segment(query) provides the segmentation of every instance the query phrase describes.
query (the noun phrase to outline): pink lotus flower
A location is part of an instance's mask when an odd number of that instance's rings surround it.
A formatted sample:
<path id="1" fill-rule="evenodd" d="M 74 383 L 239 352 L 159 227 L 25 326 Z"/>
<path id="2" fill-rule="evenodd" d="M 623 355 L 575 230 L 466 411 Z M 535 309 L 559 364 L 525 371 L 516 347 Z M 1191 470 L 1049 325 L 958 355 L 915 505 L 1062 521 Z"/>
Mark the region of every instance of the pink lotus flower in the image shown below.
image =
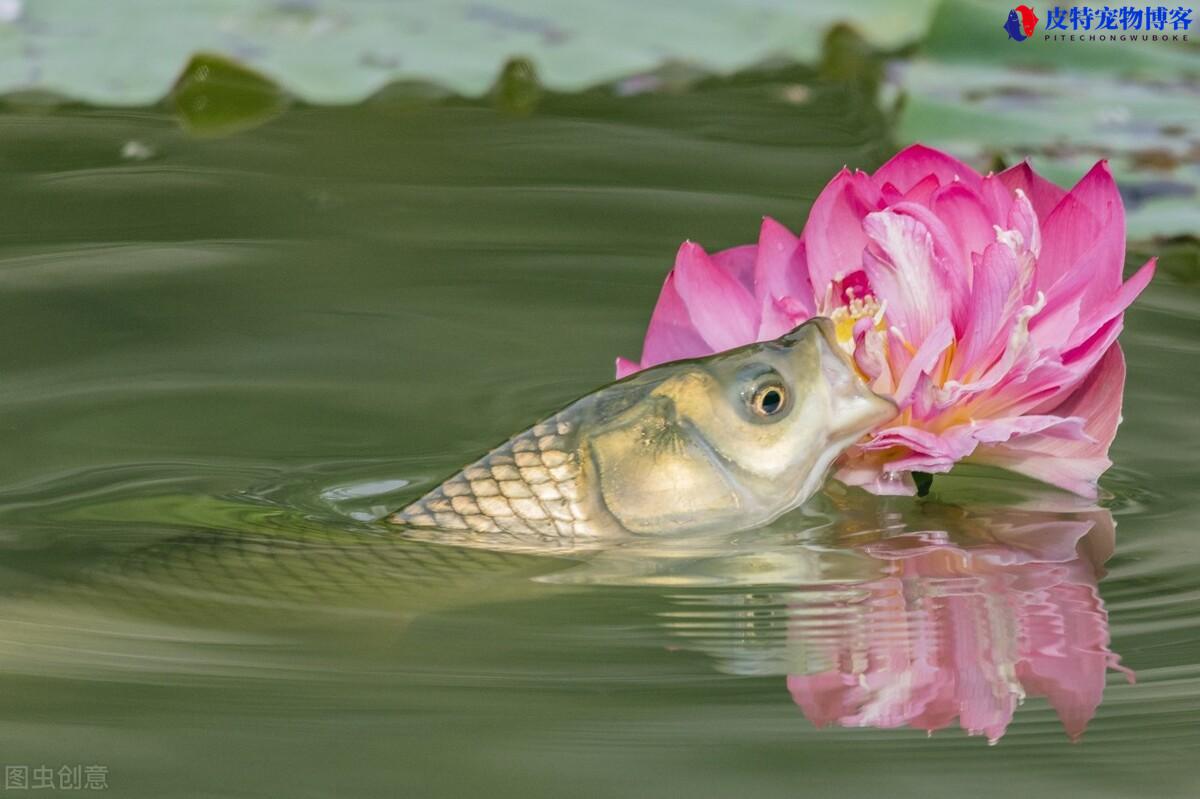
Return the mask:
<path id="1" fill-rule="evenodd" d="M 985 735 L 993 744 L 1004 734 L 1019 704 L 1028 696 L 1046 696 L 1071 740 L 1078 740 L 1102 700 L 1108 668 L 1120 670 L 1131 683 L 1134 676 L 1109 649 L 1108 619 L 1096 587 L 1101 565 L 1112 552 L 1113 524 L 1108 511 L 1097 511 L 1071 519 L 1032 514 L 1025 522 L 1011 512 L 994 529 L 1004 539 L 986 546 L 964 548 L 949 542 L 941 531 L 903 535 L 865 548 L 868 555 L 886 563 L 885 576 L 853 587 L 866 596 L 853 602 L 855 624 L 847 628 L 818 627 L 803 644 L 806 660 L 818 668 L 786 678 L 790 694 L 807 718 L 817 726 L 896 728 L 906 726 L 931 732 L 947 727 L 956 720 L 968 733 Z"/>
<path id="2" fill-rule="evenodd" d="M 776 337 L 816 314 L 834 319 L 841 344 L 876 391 L 894 397 L 901 415 L 846 452 L 835 476 L 883 495 L 913 493 L 912 472 L 943 473 L 963 459 L 997 465 L 1093 498 L 1099 476 L 1112 464 L 1107 455 L 1119 422 L 1126 366 L 1117 341 L 1125 310 L 1154 275 L 1153 258 L 1124 284 L 1125 228 L 1123 205 L 1106 163 L 1100 161 L 1069 193 L 1035 174 L 1026 162 L 987 177 L 940 151 L 915 144 L 870 175 L 843 169 L 820 193 L 799 239 L 770 217 L 763 220 L 758 243 L 709 254 L 691 241 L 682 245 L 653 312 L 640 363 L 617 358 L 617 377 L 663 362 L 697 356 Z"/>

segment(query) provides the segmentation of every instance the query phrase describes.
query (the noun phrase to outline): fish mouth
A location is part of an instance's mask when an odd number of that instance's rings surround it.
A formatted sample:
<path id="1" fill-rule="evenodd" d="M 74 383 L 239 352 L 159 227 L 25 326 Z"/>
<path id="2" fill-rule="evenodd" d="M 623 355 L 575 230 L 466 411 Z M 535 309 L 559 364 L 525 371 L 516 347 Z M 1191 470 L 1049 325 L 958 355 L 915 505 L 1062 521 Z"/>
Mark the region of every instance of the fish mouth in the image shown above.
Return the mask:
<path id="1" fill-rule="evenodd" d="M 833 394 L 834 424 L 829 433 L 829 442 L 846 447 L 884 423 L 894 419 L 900 414 L 900 407 L 892 398 L 875 392 L 849 354 L 842 348 L 832 322 L 824 317 L 815 317 L 812 321 L 824 340 L 820 355 L 821 369 Z"/>
<path id="2" fill-rule="evenodd" d="M 847 376 L 852 379 L 858 395 L 876 406 L 876 413 L 881 418 L 871 424 L 871 428 L 900 414 L 900 407 L 893 398 L 876 392 L 866 380 L 853 358 L 841 346 L 833 322 L 825 317 L 813 317 L 812 321 L 820 331 L 829 353 L 833 355 L 845 369 Z"/>

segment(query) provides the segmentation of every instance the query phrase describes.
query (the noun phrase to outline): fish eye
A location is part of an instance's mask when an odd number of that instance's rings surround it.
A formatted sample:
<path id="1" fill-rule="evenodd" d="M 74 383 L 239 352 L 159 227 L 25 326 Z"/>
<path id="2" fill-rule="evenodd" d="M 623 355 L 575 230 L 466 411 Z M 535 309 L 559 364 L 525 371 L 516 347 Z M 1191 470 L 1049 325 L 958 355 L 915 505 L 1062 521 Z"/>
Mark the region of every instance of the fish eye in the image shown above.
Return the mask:
<path id="1" fill-rule="evenodd" d="M 776 380 L 763 383 L 756 387 L 749 399 L 749 404 L 753 413 L 763 419 L 767 419 L 778 416 L 788 407 L 788 392 L 784 385 Z"/>

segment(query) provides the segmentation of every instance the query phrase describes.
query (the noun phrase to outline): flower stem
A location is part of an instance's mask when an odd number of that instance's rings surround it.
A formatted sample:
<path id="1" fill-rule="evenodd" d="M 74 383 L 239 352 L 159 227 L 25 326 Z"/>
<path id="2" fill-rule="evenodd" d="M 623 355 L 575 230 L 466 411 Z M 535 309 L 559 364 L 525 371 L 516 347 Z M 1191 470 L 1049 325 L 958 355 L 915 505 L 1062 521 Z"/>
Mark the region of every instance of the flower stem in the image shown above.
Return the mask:
<path id="1" fill-rule="evenodd" d="M 917 497 L 925 497 L 929 494 L 934 476 L 930 473 L 915 471 L 911 473 L 917 490 Z"/>

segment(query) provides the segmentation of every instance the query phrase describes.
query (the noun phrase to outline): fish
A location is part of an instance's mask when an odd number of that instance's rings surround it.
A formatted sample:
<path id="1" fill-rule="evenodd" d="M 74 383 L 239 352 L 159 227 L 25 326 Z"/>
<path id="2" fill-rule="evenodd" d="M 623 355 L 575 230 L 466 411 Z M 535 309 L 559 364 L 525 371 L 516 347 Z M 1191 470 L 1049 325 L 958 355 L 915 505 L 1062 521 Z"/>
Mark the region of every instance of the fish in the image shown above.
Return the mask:
<path id="1" fill-rule="evenodd" d="M 802 504 L 822 486 L 829 468 L 839 454 L 873 428 L 895 417 L 898 411 L 891 399 L 873 392 L 837 341 L 834 325 L 829 319 L 814 318 L 776 339 L 743 346 L 705 357 L 666 363 L 641 371 L 587 395 L 495 448 L 412 503 L 386 518 L 412 537 L 487 548 L 586 551 L 638 536 L 745 530 L 761 527 Z"/>
<path id="2" fill-rule="evenodd" d="M 1024 32 L 1027 37 L 1033 35 L 1036 25 L 1039 20 L 1033 9 L 1025 5 L 1018 5 L 1014 10 L 1020 15 Z"/>
<path id="3" fill-rule="evenodd" d="M 1023 41 L 1028 37 L 1025 33 L 1020 19 L 1017 10 L 1014 9 L 1009 11 L 1008 16 L 1004 25 L 1004 29 L 1012 40 L 1018 41 Z"/>

